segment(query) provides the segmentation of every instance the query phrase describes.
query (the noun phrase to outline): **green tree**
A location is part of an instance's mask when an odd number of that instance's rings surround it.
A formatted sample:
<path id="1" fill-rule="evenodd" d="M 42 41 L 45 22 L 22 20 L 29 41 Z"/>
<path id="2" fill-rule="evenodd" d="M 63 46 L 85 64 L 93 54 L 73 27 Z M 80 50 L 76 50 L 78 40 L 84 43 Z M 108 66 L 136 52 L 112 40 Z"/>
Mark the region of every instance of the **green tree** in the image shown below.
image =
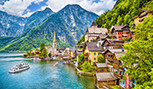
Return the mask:
<path id="1" fill-rule="evenodd" d="M 97 56 L 98 62 L 99 63 L 105 63 L 105 60 L 102 54 L 100 54 Z"/>
<path id="2" fill-rule="evenodd" d="M 82 53 L 83 54 L 79 54 L 78 57 L 79 58 L 78 63 L 81 63 L 82 62 L 83 64 L 84 60 L 84 54 Z"/>
<path id="3" fill-rule="evenodd" d="M 153 57 L 153 17 L 149 17 L 144 19 L 143 23 L 138 24 L 136 27 L 135 31 L 135 35 L 136 39 L 134 41 L 124 45 L 124 49 L 127 50 L 125 54 L 124 55 L 120 57 L 121 61 L 124 63 L 123 67 L 125 67 L 129 66 L 127 70 L 128 75 L 132 78 L 136 79 L 136 85 L 135 89 L 153 89 Z"/>
<path id="4" fill-rule="evenodd" d="M 94 72 L 96 68 L 95 66 L 89 65 L 91 64 L 87 61 L 86 61 L 80 66 L 83 67 L 83 70 L 81 71 L 86 72 Z"/>
<path id="5" fill-rule="evenodd" d="M 51 57 L 51 53 L 49 53 L 48 56 Z"/>
<path id="6" fill-rule="evenodd" d="M 44 57 L 47 57 L 47 51 L 45 47 L 42 51 L 41 55 Z"/>
<path id="7" fill-rule="evenodd" d="M 46 45 L 44 44 L 46 43 L 41 43 L 40 46 L 40 52 L 42 52 Z"/>
<path id="8" fill-rule="evenodd" d="M 31 51 L 27 51 L 26 55 L 27 54 L 29 56 L 33 55 L 32 54 Z"/>
<path id="9" fill-rule="evenodd" d="M 77 45 L 79 45 L 83 42 L 85 41 L 85 35 L 83 35 L 77 43 Z"/>

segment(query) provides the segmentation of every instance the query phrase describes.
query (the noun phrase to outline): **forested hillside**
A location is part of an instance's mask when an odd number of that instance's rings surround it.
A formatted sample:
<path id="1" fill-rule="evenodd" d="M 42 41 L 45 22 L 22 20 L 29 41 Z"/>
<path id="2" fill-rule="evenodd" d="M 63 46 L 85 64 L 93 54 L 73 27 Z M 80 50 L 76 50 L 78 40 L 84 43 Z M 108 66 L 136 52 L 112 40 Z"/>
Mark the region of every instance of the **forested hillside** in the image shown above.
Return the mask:
<path id="1" fill-rule="evenodd" d="M 97 17 L 96 21 L 99 27 L 102 27 L 110 29 L 112 25 L 129 25 L 131 28 L 131 26 L 133 23 L 133 18 L 138 15 L 141 10 L 144 9 L 151 9 L 153 10 L 153 7 L 152 9 L 153 4 L 152 5 L 153 0 L 118 0 L 117 3 L 111 11 L 108 11 L 102 15 L 98 18 Z"/>

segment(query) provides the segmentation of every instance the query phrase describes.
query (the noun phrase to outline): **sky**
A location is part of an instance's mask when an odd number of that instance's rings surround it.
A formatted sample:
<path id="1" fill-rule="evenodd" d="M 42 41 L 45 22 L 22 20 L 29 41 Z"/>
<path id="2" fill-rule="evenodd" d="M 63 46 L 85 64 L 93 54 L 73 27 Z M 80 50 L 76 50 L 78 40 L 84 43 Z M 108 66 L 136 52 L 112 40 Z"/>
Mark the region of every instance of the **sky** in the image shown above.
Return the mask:
<path id="1" fill-rule="evenodd" d="M 81 6 L 83 8 L 89 11 L 96 13 L 97 15 L 101 15 L 102 14 L 108 10 L 111 10 L 115 4 L 116 2 L 116 0 L 0 0 L 0 10 L 3 11 L 7 12 L 9 14 L 22 17 L 28 17 L 34 13 L 34 12 L 43 10 L 47 7 L 49 7 L 52 11 L 57 12 L 66 6 L 66 5 L 71 4 L 77 4 Z"/>

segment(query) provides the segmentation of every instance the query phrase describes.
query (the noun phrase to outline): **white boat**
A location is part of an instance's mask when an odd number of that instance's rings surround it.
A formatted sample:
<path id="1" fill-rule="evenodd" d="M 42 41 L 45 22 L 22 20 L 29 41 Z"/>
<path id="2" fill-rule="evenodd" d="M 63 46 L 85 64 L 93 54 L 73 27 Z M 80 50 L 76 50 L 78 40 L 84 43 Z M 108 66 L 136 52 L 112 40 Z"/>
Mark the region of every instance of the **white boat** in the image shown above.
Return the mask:
<path id="1" fill-rule="evenodd" d="M 9 70 L 9 73 L 15 73 L 23 71 L 29 69 L 31 67 L 26 63 L 22 63 L 20 64 L 15 66 Z"/>

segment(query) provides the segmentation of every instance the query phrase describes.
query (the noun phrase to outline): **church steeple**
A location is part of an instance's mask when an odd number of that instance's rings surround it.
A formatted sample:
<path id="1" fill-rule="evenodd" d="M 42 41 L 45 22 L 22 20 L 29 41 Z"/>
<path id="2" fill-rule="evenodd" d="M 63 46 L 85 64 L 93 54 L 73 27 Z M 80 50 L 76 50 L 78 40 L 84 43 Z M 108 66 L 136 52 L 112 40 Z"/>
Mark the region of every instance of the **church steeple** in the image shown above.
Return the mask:
<path id="1" fill-rule="evenodd" d="M 54 38 L 53 42 L 56 42 L 56 34 L 54 30 Z"/>
<path id="2" fill-rule="evenodd" d="M 54 34 L 53 43 L 53 55 L 54 57 L 57 53 L 57 49 L 56 40 L 56 34 L 54 30 Z"/>

